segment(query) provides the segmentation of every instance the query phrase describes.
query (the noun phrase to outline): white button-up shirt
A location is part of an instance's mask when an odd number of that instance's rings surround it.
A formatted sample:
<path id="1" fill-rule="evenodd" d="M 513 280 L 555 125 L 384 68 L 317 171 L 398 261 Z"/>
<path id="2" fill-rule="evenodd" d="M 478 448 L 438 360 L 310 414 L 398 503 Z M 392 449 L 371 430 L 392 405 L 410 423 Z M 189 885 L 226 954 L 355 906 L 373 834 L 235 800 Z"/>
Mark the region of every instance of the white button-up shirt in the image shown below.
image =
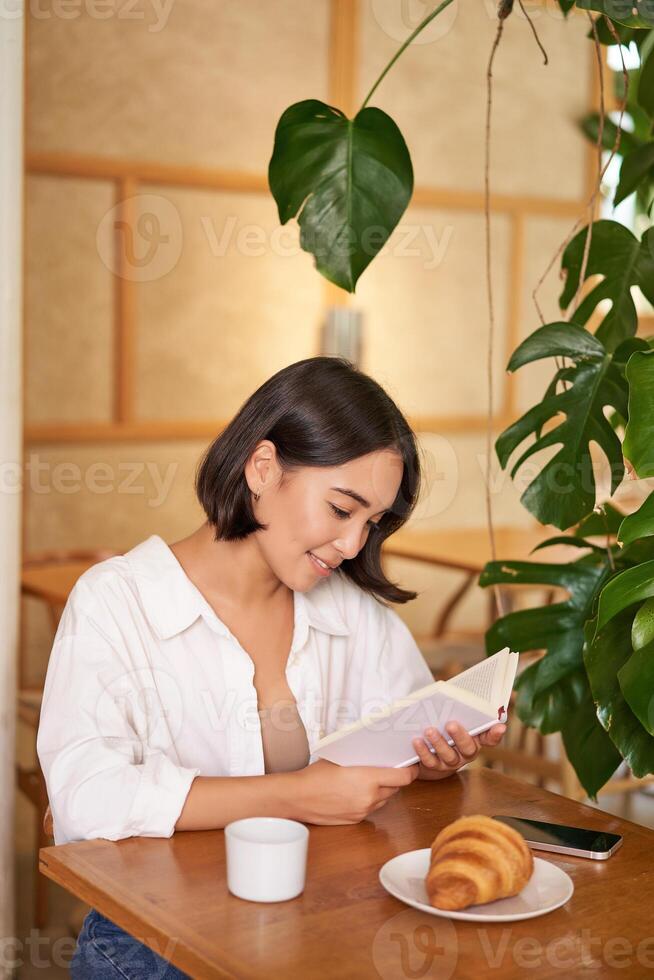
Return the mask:
<path id="1" fill-rule="evenodd" d="M 94 565 L 77 581 L 63 612 L 48 665 L 36 747 L 47 786 L 56 843 L 100 837 L 115 840 L 131 836 L 171 836 L 194 777 L 264 775 L 265 769 L 253 661 L 188 577 L 166 543 L 154 535 L 128 553 Z M 304 593 L 294 591 L 294 632 L 285 675 L 306 731 L 310 752 L 321 737 L 432 681 L 432 676 L 410 632 L 398 615 L 337 572 Z M 276 721 L 283 726 L 283 710 Z"/>

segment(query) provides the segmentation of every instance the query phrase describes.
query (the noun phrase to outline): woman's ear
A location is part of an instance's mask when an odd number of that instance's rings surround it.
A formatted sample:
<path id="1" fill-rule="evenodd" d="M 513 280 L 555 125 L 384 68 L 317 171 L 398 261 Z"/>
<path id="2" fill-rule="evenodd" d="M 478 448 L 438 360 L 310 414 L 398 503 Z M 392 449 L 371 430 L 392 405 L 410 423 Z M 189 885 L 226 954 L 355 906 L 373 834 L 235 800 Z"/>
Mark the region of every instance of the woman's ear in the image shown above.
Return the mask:
<path id="1" fill-rule="evenodd" d="M 281 468 L 278 461 L 276 447 L 270 440 L 263 440 L 258 443 L 246 464 L 244 472 L 248 486 L 252 493 L 260 496 L 265 490 L 277 485 L 282 474 Z"/>

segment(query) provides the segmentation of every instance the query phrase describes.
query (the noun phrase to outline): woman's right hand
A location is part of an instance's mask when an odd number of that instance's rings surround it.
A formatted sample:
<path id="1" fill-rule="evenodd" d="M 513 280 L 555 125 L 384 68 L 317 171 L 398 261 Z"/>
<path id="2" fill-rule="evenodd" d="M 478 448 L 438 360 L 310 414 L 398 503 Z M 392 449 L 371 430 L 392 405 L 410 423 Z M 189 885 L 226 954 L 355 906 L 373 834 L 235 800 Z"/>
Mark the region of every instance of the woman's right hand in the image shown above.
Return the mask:
<path id="1" fill-rule="evenodd" d="M 356 824 L 384 805 L 401 788 L 410 784 L 418 776 L 419 764 L 401 768 L 356 766 L 344 767 L 321 759 L 295 773 L 297 794 L 294 802 L 298 820 L 312 824 L 327 825 Z"/>

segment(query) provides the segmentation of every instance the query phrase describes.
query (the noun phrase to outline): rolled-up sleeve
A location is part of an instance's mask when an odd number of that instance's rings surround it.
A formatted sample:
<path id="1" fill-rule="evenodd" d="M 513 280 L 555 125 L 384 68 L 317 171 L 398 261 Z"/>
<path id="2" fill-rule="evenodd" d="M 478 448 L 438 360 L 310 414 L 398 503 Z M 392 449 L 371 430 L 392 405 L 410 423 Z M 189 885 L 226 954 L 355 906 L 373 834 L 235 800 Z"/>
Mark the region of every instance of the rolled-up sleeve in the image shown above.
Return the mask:
<path id="1" fill-rule="evenodd" d="M 171 837 L 193 780 L 201 770 L 178 765 L 166 751 L 166 746 L 146 737 L 162 708 L 156 704 L 156 686 L 144 684 L 143 668 L 135 668 L 128 651 L 119 649 L 84 608 L 84 588 L 75 588 L 64 611 L 49 660 L 37 738 L 37 752 L 45 780 L 54 823 L 55 843 L 94 838 L 116 840 L 132 836 Z"/>

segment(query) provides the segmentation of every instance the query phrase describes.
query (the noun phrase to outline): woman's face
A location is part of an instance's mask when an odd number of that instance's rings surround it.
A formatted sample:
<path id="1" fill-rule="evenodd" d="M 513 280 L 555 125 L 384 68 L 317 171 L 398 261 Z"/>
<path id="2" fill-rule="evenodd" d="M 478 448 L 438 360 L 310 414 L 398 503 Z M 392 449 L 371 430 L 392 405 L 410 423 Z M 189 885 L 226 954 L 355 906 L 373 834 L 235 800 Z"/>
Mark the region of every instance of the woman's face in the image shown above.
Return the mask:
<path id="1" fill-rule="evenodd" d="M 294 591 L 307 591 L 331 573 L 320 562 L 333 568 L 346 559 L 353 559 L 365 544 L 369 534 L 376 534 L 374 526 L 395 501 L 403 475 L 403 459 L 394 450 L 379 450 L 335 467 L 304 467 L 285 474 L 278 465 L 274 443 L 262 441 L 248 463 L 246 474 L 251 491 L 260 493 L 260 499 L 253 501 L 254 514 L 259 522 L 269 526 L 256 534 L 256 539 L 265 560 L 278 579 Z"/>

